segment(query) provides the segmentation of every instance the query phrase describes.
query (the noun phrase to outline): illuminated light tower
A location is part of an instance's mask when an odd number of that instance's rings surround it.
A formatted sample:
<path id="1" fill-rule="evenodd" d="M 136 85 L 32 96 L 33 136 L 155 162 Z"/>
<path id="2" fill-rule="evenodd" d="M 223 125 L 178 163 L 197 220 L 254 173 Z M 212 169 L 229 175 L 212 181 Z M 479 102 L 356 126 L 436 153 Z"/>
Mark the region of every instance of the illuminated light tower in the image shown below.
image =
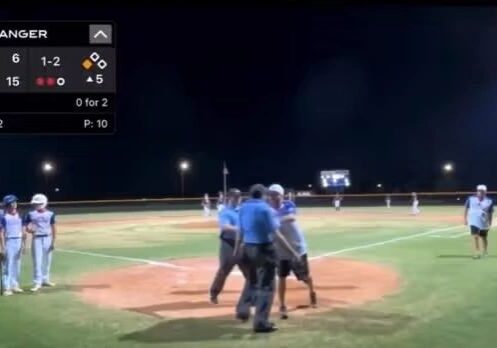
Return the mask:
<path id="1" fill-rule="evenodd" d="M 379 189 L 380 189 L 384 186 L 380 183 L 379 183 L 375 186 Z"/>
<path id="2" fill-rule="evenodd" d="M 453 172 L 454 170 L 454 165 L 452 163 L 448 162 L 444 164 L 443 165 L 442 169 L 445 174 L 448 174 Z"/>
<path id="3" fill-rule="evenodd" d="M 179 167 L 181 180 L 181 196 L 184 197 L 184 178 L 185 174 L 190 168 L 190 164 L 188 161 L 184 160 L 179 163 Z"/>
<path id="4" fill-rule="evenodd" d="M 53 164 L 50 162 L 43 162 L 42 165 L 42 171 L 44 176 L 45 184 L 45 190 L 48 191 L 48 185 L 49 175 L 53 172 L 55 168 Z"/>

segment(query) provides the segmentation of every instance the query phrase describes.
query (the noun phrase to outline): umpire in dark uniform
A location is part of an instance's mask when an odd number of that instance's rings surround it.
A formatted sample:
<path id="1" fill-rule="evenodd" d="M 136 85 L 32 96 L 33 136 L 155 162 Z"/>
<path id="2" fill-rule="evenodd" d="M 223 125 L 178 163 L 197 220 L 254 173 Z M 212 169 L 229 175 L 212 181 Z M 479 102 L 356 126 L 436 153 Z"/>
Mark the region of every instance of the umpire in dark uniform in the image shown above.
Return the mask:
<path id="1" fill-rule="evenodd" d="M 240 264 L 240 252 L 238 252 L 240 242 L 239 219 L 239 207 L 241 200 L 241 191 L 235 188 L 231 188 L 227 194 L 227 204 L 219 213 L 220 240 L 219 263 L 219 268 L 210 289 L 210 301 L 214 304 L 218 304 L 218 296 L 224 288 L 225 281 L 233 269 L 237 264 L 245 277 L 247 268 Z"/>
<path id="2" fill-rule="evenodd" d="M 240 228 L 243 244 L 243 259 L 249 268 L 248 276 L 237 307 L 237 317 L 242 320 L 249 320 L 251 304 L 255 304 L 255 315 L 253 323 L 254 332 L 268 333 L 277 330 L 276 326 L 268 321 L 274 297 L 275 279 L 276 255 L 273 243 L 279 224 L 272 209 L 264 199 L 266 194 L 266 189 L 263 185 L 257 184 L 250 188 L 250 199 L 243 203 L 240 209 Z"/>

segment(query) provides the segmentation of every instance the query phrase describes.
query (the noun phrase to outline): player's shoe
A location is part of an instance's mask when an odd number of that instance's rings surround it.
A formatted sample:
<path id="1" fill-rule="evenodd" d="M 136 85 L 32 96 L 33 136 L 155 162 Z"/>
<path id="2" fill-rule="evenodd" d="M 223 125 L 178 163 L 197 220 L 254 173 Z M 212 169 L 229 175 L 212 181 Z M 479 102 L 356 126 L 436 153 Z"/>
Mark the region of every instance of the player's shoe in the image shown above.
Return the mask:
<path id="1" fill-rule="evenodd" d="M 18 287 L 13 289 L 13 293 L 20 294 L 18 293 L 23 293 L 24 291 L 24 290 Z"/>
<path id="2" fill-rule="evenodd" d="M 41 285 L 35 285 L 34 287 L 29 290 L 32 292 L 37 292 L 41 289 Z"/>
<path id="3" fill-rule="evenodd" d="M 254 327 L 254 332 L 257 333 L 270 333 L 278 330 L 278 327 L 273 323 L 267 323 L 267 324 L 259 326 Z"/>
<path id="4" fill-rule="evenodd" d="M 285 320 L 289 319 L 288 318 L 288 312 L 286 306 L 281 306 L 280 309 L 280 319 Z"/>
<path id="5" fill-rule="evenodd" d="M 474 260 L 481 259 L 481 255 L 474 255 L 473 258 Z"/>
<path id="6" fill-rule="evenodd" d="M 3 296 L 9 296 L 13 295 L 13 292 L 10 290 L 6 290 L 3 292 Z"/>
<path id="7" fill-rule="evenodd" d="M 55 287 L 56 285 L 55 283 L 47 281 L 48 282 L 43 282 L 42 285 L 44 287 Z"/>
<path id="8" fill-rule="evenodd" d="M 310 303 L 312 308 L 317 308 L 317 297 L 316 292 L 312 292 L 310 295 Z"/>
<path id="9" fill-rule="evenodd" d="M 236 319 L 241 321 L 243 322 L 247 322 L 250 318 L 250 314 L 244 313 L 236 313 Z"/>
<path id="10" fill-rule="evenodd" d="M 217 305 L 219 303 L 218 300 L 217 296 L 211 294 L 209 295 L 210 297 L 210 303 L 213 304 Z"/>

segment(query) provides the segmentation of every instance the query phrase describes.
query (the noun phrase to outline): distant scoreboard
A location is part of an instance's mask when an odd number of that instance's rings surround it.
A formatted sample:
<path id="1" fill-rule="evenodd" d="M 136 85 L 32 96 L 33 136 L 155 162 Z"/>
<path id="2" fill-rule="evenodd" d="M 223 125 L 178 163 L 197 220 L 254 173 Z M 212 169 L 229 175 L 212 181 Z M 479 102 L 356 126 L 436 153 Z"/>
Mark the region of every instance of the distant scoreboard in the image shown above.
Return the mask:
<path id="1" fill-rule="evenodd" d="M 350 174 L 349 170 L 339 169 L 341 170 L 324 170 L 320 172 L 320 179 L 322 187 L 328 189 L 339 189 L 341 190 L 351 185 Z"/>
<path id="2" fill-rule="evenodd" d="M 19 22 L 0 22 L 0 134 L 16 133 L 39 134 L 113 134 L 115 129 L 116 79 L 116 28 L 113 22 L 41 22 L 21 21 Z"/>

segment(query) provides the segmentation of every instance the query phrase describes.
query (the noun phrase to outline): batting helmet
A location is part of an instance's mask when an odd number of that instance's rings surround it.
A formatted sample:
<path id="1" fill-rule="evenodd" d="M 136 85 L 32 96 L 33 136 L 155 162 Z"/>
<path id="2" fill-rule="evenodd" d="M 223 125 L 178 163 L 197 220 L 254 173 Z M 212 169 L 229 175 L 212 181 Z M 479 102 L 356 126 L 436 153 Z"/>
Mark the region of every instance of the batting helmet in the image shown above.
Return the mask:
<path id="1" fill-rule="evenodd" d="M 48 197 L 43 194 L 36 194 L 32 197 L 31 202 L 31 204 L 35 205 L 40 206 L 43 208 L 48 204 Z"/>
<path id="2" fill-rule="evenodd" d="M 268 188 L 269 192 L 273 192 L 277 193 L 282 196 L 284 196 L 284 189 L 281 185 L 277 184 L 273 184 Z"/>
<path id="3" fill-rule="evenodd" d="M 18 199 L 15 195 L 11 194 L 9 195 L 5 195 L 7 196 L 3 197 L 3 205 L 5 206 L 9 206 L 14 203 L 18 201 Z"/>

